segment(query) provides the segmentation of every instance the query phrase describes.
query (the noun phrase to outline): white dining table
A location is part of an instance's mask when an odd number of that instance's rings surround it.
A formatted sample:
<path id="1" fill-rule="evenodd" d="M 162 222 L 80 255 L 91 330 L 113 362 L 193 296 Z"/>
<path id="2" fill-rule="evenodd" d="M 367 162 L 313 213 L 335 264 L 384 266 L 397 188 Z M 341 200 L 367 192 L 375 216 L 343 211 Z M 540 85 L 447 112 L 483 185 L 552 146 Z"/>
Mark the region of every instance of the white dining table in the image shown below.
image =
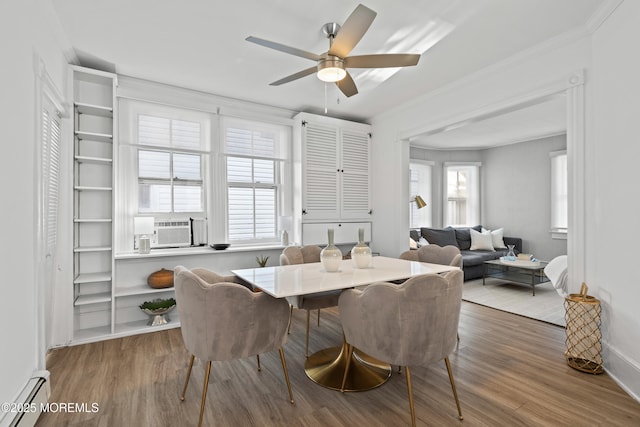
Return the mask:
<path id="1" fill-rule="evenodd" d="M 280 298 L 358 287 L 378 282 L 391 282 L 425 274 L 440 274 L 459 269 L 458 267 L 404 260 L 380 256 L 372 257 L 371 267 L 361 269 L 357 268 L 353 260 L 343 260 L 338 272 L 326 272 L 320 262 L 280 266 L 232 270 L 232 273 L 258 289 L 276 298 Z M 351 357 L 347 357 L 346 344 L 343 339 L 343 345 L 320 350 L 308 357 L 305 363 L 305 371 L 308 377 L 315 382 L 330 389 L 345 391 L 362 391 L 376 387 L 387 381 L 391 373 L 391 367 L 386 363 L 375 359 L 354 349 Z M 348 377 L 342 390 L 344 373 L 348 363 Z"/>

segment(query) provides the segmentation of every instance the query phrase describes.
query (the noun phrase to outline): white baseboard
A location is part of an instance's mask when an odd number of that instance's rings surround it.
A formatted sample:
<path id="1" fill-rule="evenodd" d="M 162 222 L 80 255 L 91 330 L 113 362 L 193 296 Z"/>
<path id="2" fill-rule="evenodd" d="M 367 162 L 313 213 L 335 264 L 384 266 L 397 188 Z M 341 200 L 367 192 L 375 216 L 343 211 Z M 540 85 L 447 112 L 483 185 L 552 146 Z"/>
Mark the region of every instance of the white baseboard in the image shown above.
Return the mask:
<path id="1" fill-rule="evenodd" d="M 636 401 L 640 402 L 640 364 L 634 361 L 630 360 L 607 343 L 603 343 L 605 348 L 604 361 L 604 366 L 605 370 L 618 385 Z"/>

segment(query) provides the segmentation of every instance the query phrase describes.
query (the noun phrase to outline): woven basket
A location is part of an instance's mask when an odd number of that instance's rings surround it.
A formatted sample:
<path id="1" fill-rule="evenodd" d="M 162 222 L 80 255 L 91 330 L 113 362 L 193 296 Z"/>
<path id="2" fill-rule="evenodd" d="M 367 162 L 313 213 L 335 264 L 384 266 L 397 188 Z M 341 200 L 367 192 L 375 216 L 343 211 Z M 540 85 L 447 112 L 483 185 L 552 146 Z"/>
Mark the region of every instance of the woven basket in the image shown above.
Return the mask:
<path id="1" fill-rule="evenodd" d="M 594 374 L 599 374 L 603 372 L 603 362 L 601 354 L 602 350 L 600 325 L 601 321 L 601 306 L 599 300 L 587 294 L 589 288 L 583 282 L 579 294 L 571 294 L 565 298 L 566 340 L 566 348 L 565 356 L 568 366 L 578 370 Z"/>

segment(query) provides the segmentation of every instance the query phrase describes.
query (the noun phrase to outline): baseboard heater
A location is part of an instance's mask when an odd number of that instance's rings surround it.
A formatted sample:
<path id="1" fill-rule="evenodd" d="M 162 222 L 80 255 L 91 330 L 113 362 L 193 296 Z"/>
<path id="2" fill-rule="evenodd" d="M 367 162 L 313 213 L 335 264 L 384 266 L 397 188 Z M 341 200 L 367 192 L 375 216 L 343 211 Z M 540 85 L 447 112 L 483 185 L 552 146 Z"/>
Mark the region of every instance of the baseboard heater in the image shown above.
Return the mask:
<path id="1" fill-rule="evenodd" d="M 4 419 L 0 422 L 0 426 L 19 427 L 33 427 L 36 423 L 41 413 L 42 408 L 47 404 L 50 394 L 50 388 L 48 380 L 48 371 L 44 371 L 45 375 L 32 378 L 28 381 L 23 391 L 18 397 L 15 402 L 16 407 L 29 408 L 29 410 L 20 412 L 14 414 L 10 413 L 6 414 L 8 419 Z M 13 419 L 10 418 L 14 415 Z"/>

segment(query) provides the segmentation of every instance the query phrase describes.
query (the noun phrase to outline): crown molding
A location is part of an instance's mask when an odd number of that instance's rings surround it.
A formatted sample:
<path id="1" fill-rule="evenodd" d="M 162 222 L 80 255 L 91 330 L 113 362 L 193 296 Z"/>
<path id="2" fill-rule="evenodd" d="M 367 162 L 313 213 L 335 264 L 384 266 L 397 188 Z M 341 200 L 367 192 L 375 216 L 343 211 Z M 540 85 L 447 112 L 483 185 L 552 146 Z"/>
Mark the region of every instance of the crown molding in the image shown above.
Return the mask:
<path id="1" fill-rule="evenodd" d="M 598 30 L 598 29 L 618 7 L 622 4 L 624 0 L 606 0 L 590 17 L 586 23 L 586 27 L 590 34 L 592 34 Z"/>

